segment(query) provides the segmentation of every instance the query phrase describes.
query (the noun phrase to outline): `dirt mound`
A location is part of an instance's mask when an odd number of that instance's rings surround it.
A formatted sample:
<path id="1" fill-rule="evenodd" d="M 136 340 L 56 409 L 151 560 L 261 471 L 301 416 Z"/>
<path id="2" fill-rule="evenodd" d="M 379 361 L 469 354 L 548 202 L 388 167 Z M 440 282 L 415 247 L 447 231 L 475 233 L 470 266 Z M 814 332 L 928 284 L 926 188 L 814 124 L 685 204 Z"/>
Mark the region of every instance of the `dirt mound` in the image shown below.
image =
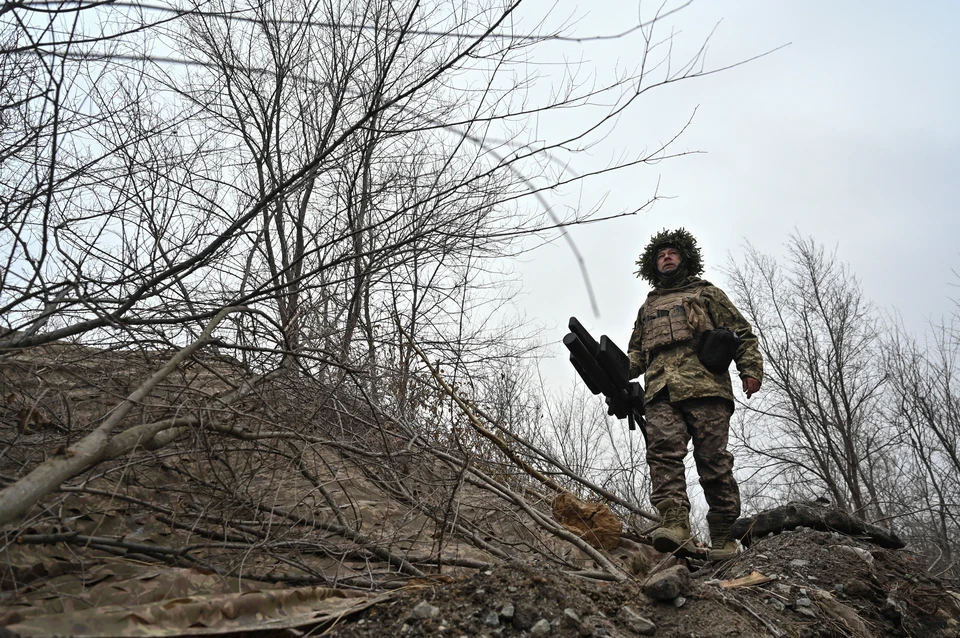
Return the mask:
<path id="1" fill-rule="evenodd" d="M 598 581 L 563 573 L 550 566 L 506 563 L 455 582 L 408 588 L 385 601 L 338 623 L 327 635 L 354 638 L 382 636 L 631 636 L 636 635 L 717 637 L 722 636 L 906 636 L 943 637 L 960 635 L 958 596 L 945 590 L 943 583 L 924 573 L 908 552 L 891 550 L 834 532 L 822 532 L 804 528 L 760 539 L 739 558 L 720 565 L 681 561 L 692 573 L 691 585 L 684 595 L 660 602 L 648 596 L 650 578 L 619 583 Z"/>
<path id="2" fill-rule="evenodd" d="M 744 522 L 752 543 L 740 557 L 719 565 L 657 554 L 645 542 L 651 514 L 573 473 L 478 411 L 463 428 L 414 426 L 355 396 L 299 375 L 250 376 L 226 362 L 190 360 L 175 369 L 168 382 L 119 421 L 114 439 L 150 430 L 152 439 L 135 438 L 48 491 L 23 515 L 0 529 L 0 634 L 108 636 L 271 635 L 326 632 L 335 636 L 775 636 L 958 636 L 958 597 L 904 550 L 875 544 L 881 533 L 826 507 L 790 505 Z M 12 490 L 37 466 L 69 462 L 73 444 L 90 432 L 161 361 L 66 347 L 31 357 L 0 357 L 0 392 L 7 409 L 0 412 L 0 490 Z"/>
<path id="3" fill-rule="evenodd" d="M 412 589 L 398 593 L 393 599 L 362 612 L 332 629 L 327 635 L 352 638 L 388 636 L 565 636 L 613 636 L 647 634 L 666 636 L 743 636 L 760 635 L 745 618 L 724 606 L 718 589 L 694 583 L 689 596 L 663 603 L 656 603 L 646 596 L 639 581 L 603 582 L 570 575 L 548 566 L 506 563 L 454 583 Z"/>

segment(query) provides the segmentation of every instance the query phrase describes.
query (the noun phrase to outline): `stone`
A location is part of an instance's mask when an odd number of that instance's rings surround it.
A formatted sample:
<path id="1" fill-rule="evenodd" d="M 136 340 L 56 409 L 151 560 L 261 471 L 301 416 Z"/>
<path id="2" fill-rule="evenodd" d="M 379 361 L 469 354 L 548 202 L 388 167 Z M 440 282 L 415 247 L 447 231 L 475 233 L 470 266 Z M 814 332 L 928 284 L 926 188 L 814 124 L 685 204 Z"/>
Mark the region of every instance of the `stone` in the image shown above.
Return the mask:
<path id="1" fill-rule="evenodd" d="M 868 626 L 859 615 L 857 611 L 834 598 L 830 593 L 822 590 L 816 590 L 810 593 L 816 600 L 821 611 L 844 626 L 850 634 L 856 638 L 861 638 L 873 635 Z"/>
<path id="2" fill-rule="evenodd" d="M 493 627 L 498 627 L 500 623 L 499 617 L 496 612 L 490 612 L 485 616 L 483 621 L 485 625 Z"/>
<path id="3" fill-rule="evenodd" d="M 790 562 L 790 566 L 797 567 L 804 567 L 809 565 L 809 561 L 801 559 L 795 559 Z"/>
<path id="4" fill-rule="evenodd" d="M 795 605 L 799 607 L 808 607 L 812 606 L 812 601 L 808 598 L 802 597 L 795 600 Z"/>
<path id="5" fill-rule="evenodd" d="M 850 597 L 867 598 L 873 596 L 873 590 L 869 584 L 859 579 L 852 579 L 843 584 L 843 592 L 846 596 Z"/>
<path id="6" fill-rule="evenodd" d="M 515 612 L 515 608 L 513 604 L 508 603 L 503 606 L 499 612 L 499 617 L 504 620 L 507 621 L 511 620 L 514 616 Z"/>
<path id="7" fill-rule="evenodd" d="M 544 619 L 539 619 L 533 626 L 530 631 L 530 636 L 546 636 L 550 634 L 551 630 L 551 626 L 548 620 Z"/>
<path id="8" fill-rule="evenodd" d="M 605 626 L 605 617 L 601 615 L 592 615 L 584 618 L 581 624 L 580 631 L 581 636 L 603 636 L 607 634 Z"/>
<path id="9" fill-rule="evenodd" d="M 614 550 L 619 546 L 622 529 L 622 523 L 609 507 L 602 503 L 592 503 L 581 501 L 567 491 L 555 496 L 553 503 L 553 517 L 557 522 L 595 548 L 607 550 Z"/>
<path id="10" fill-rule="evenodd" d="M 650 620 L 642 616 L 637 612 L 628 606 L 624 606 L 618 611 L 617 618 L 629 628 L 633 632 L 640 635 L 651 635 L 655 633 L 657 628 L 655 624 Z"/>
<path id="11" fill-rule="evenodd" d="M 538 619 L 537 613 L 532 609 L 524 607 L 520 607 L 515 609 L 515 610 L 511 623 L 514 628 L 521 630 L 527 630 L 531 629 Z"/>
<path id="12" fill-rule="evenodd" d="M 798 607 L 794 610 L 800 614 L 812 618 L 817 618 L 817 614 L 809 607 Z"/>
<path id="13" fill-rule="evenodd" d="M 663 601 L 668 601 L 690 593 L 691 582 L 690 573 L 684 565 L 678 565 L 655 574 L 649 578 L 643 587 L 644 593 L 654 600 Z"/>
<path id="14" fill-rule="evenodd" d="M 563 611 L 563 616 L 564 622 L 567 626 L 572 627 L 580 627 L 580 619 L 578 614 L 571 608 L 565 608 Z"/>
<path id="15" fill-rule="evenodd" d="M 439 608 L 429 604 L 425 601 L 422 601 L 414 607 L 410 614 L 410 618 L 421 620 L 435 617 L 439 615 Z"/>

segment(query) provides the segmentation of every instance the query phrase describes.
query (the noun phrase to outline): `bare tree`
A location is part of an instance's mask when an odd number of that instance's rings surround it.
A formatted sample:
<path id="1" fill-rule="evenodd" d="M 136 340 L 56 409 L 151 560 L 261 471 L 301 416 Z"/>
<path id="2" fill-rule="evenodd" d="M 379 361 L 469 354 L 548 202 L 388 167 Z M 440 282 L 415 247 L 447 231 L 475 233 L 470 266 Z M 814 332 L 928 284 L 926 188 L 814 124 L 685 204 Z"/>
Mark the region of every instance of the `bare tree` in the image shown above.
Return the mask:
<path id="1" fill-rule="evenodd" d="M 891 512 L 919 550 L 927 555 L 933 569 L 957 576 L 956 558 L 960 549 L 960 519 L 957 508 L 960 498 L 960 448 L 960 396 L 957 391 L 959 343 L 957 339 L 957 316 L 950 321 L 932 327 L 925 342 L 920 342 L 899 324 L 889 340 L 885 362 L 893 380 L 889 387 L 892 417 L 902 432 L 905 442 L 901 461 L 903 477 L 897 486 L 896 510 Z"/>
<path id="2" fill-rule="evenodd" d="M 757 330 L 765 363 L 764 395 L 760 405 L 742 405 L 736 431 L 751 476 L 788 496 L 809 498 L 826 497 L 844 509 L 879 521 L 885 514 L 884 482 L 890 459 L 895 459 L 897 435 L 889 426 L 881 402 L 888 375 L 881 362 L 882 325 L 847 266 L 812 239 L 792 235 L 787 245 L 789 257 L 785 266 L 749 245 L 742 262 L 731 261 L 727 269 L 736 303 Z"/>
<path id="3" fill-rule="evenodd" d="M 498 558 L 507 555 L 497 530 L 508 524 L 522 529 L 524 547 L 571 569 L 576 565 L 552 543 L 571 543 L 614 579 L 623 577 L 616 566 L 553 521 L 523 494 L 557 486 L 549 472 L 636 513 L 635 448 L 626 449 L 619 475 L 595 475 L 601 442 L 617 440 L 595 420 L 582 432 L 570 412 L 554 455 L 510 433 L 506 423 L 534 419 L 538 403 L 496 377 L 497 366 L 527 353 L 532 343 L 498 312 L 507 295 L 495 261 L 524 251 L 523 238 L 548 236 L 597 217 L 595 208 L 557 216 L 543 193 L 601 173 L 671 158 L 673 140 L 587 174 L 572 173 L 557 157 L 583 150 L 652 88 L 705 74 L 702 50 L 678 66 L 659 38 L 660 16 L 638 25 L 636 72 L 599 87 L 570 81 L 547 95 L 533 94 L 526 54 L 559 34 L 513 33 L 511 21 L 520 2 L 217 0 L 168 6 L 5 4 L 0 11 L 0 116 L 0 196 L 4 205 L 0 229 L 0 369 L 16 404 L 5 420 L 0 518 L 13 527 L 9 540 L 30 526 L 67 532 L 32 537 L 36 543 L 75 542 L 147 553 L 150 559 L 240 574 L 246 557 L 216 568 L 216 548 L 188 545 L 151 551 L 121 538 L 84 535 L 58 506 L 72 493 L 117 495 L 168 522 L 248 549 L 253 543 L 281 556 L 296 578 L 329 583 L 305 546 L 324 548 L 334 562 L 383 560 L 407 576 L 452 559 L 445 540 L 452 535 Z M 432 538 L 429 554 L 414 554 L 405 532 L 371 526 L 360 505 L 360 479 L 390 495 Z M 593 113 L 603 97 L 610 108 L 549 139 L 539 140 L 528 123 L 539 114 L 559 109 Z M 184 511 L 138 498 L 129 483 L 176 484 Z M 459 516 L 459 494 L 469 487 L 491 495 L 497 506 L 470 521 Z M 142 479 L 126 473 L 127 463 L 176 475 Z M 470 410 L 504 408 L 487 419 Z M 352 571 L 349 582 L 372 582 Z"/>

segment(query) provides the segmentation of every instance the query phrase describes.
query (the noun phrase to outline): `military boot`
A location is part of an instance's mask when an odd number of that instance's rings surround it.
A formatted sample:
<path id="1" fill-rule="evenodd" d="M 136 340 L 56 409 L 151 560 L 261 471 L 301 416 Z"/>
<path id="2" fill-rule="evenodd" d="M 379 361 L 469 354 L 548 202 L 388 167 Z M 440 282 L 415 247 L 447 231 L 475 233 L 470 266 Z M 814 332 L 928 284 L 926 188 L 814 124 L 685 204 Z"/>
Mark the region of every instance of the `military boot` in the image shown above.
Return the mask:
<path id="1" fill-rule="evenodd" d="M 708 551 L 709 560 L 717 562 L 733 558 L 743 551 L 742 547 L 738 540 L 734 539 L 731 534 L 733 524 L 736 519 L 726 516 L 720 516 L 713 514 L 707 514 L 707 521 L 711 539 L 711 547 Z"/>
<path id="2" fill-rule="evenodd" d="M 668 498 L 655 505 L 661 514 L 662 520 L 661 526 L 654 530 L 651 535 L 654 548 L 658 551 L 665 553 L 672 553 L 691 542 L 691 532 L 689 518 L 689 512 L 687 507 L 679 505 L 672 499 Z"/>

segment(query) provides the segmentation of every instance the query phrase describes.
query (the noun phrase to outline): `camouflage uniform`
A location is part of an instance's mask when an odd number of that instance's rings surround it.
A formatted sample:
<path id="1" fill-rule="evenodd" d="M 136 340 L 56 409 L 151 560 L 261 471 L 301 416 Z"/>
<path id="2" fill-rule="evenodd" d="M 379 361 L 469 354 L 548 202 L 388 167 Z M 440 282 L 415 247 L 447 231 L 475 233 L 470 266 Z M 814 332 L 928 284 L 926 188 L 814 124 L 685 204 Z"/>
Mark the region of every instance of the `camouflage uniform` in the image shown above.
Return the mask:
<path id="1" fill-rule="evenodd" d="M 733 392 L 729 373 L 713 374 L 700 363 L 695 350 L 700 333 L 715 327 L 728 327 L 740 337 L 741 343 L 734 358 L 740 375 L 762 380 L 762 357 L 750 325 L 721 290 L 696 276 L 702 268 L 697 250 L 692 260 L 688 250 L 683 262 L 693 261 L 692 274 L 668 288 L 641 262 L 641 275 L 656 285 L 640 309 L 628 347 L 631 378 L 644 374 L 647 429 L 647 459 L 653 486 L 651 501 L 656 504 L 668 499 L 689 510 L 684 465 L 688 442 L 693 439 L 696 466 L 710 511 L 708 519 L 732 521 L 740 515 L 739 489 L 733 475 L 733 456 L 727 449 L 729 422 L 733 412 Z M 658 249 L 655 236 L 644 257 L 648 261 L 660 248 L 674 245 L 666 241 Z"/>

